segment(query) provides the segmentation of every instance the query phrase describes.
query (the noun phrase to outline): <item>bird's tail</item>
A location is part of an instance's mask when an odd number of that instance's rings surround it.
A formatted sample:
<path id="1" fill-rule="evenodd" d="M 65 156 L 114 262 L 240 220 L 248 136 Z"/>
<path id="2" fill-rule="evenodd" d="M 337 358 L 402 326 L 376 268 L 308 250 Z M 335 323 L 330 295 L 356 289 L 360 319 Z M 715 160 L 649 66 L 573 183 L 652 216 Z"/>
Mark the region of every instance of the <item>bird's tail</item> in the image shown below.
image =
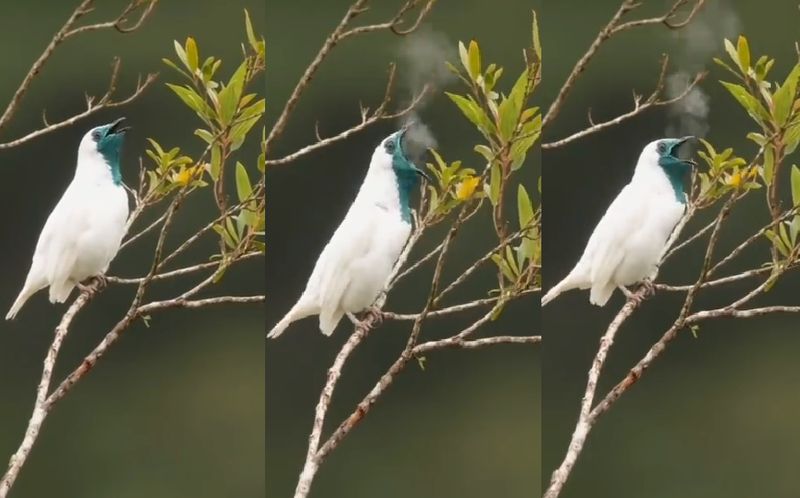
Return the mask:
<path id="1" fill-rule="evenodd" d="M 610 298 L 616 288 L 616 286 L 612 283 L 606 283 L 605 285 L 601 285 L 593 286 L 590 292 L 590 303 L 597 306 L 601 307 L 605 305 Z"/>
<path id="2" fill-rule="evenodd" d="M 52 282 L 49 288 L 49 299 L 51 303 L 64 303 L 68 298 L 75 286 L 74 282 L 68 281 L 62 282 Z"/>
<path id="3" fill-rule="evenodd" d="M 544 306 L 561 294 L 563 292 L 577 288 L 579 286 L 575 283 L 575 279 L 572 273 L 570 274 L 549 290 L 541 299 L 541 306 Z"/>
<path id="4" fill-rule="evenodd" d="M 8 312 L 5 318 L 7 320 L 13 320 L 21 308 L 26 302 L 38 289 L 33 289 L 26 285 L 25 285 L 14 302 L 12 306 Z"/>
<path id="5" fill-rule="evenodd" d="M 313 314 L 313 311 L 305 304 L 301 298 L 292 308 L 270 331 L 267 335 L 267 339 L 273 339 L 279 337 L 292 322 Z"/>

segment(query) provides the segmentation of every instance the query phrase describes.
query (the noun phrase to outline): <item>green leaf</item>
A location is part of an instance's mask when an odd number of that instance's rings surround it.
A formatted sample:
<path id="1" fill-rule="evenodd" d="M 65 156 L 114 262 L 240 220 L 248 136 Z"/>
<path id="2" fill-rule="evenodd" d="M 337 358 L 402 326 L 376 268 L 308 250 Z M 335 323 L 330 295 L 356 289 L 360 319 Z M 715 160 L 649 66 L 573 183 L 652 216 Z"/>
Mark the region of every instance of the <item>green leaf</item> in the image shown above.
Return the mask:
<path id="1" fill-rule="evenodd" d="M 493 206 L 497 205 L 499 198 L 500 187 L 501 179 L 501 173 L 499 165 L 493 164 L 490 171 L 490 175 L 489 190 L 487 193 L 489 197 L 490 201 Z"/>
<path id="2" fill-rule="evenodd" d="M 240 202 L 244 201 L 249 198 L 252 192 L 252 187 L 246 170 L 243 164 L 237 161 L 236 166 L 236 184 L 238 197 Z"/>
<path id="3" fill-rule="evenodd" d="M 791 193 L 792 197 L 793 205 L 796 206 L 800 203 L 800 169 L 795 165 L 793 165 L 791 171 L 790 184 L 791 182 Z"/>
<path id="4" fill-rule="evenodd" d="M 261 45 L 255 35 L 252 25 L 248 10 L 244 8 L 245 20 L 246 32 L 248 41 L 252 48 L 258 53 L 262 50 Z"/>
<path id="5" fill-rule="evenodd" d="M 187 37 L 185 44 L 185 49 L 188 67 L 193 74 L 198 68 L 199 59 L 197 46 L 195 40 L 191 37 Z"/>
<path id="6" fill-rule="evenodd" d="M 215 182 L 218 181 L 221 169 L 221 161 L 222 163 L 221 154 L 221 150 L 218 145 L 214 145 L 211 149 L 211 159 L 209 173 L 211 177 Z"/>
<path id="7" fill-rule="evenodd" d="M 542 61 L 542 52 L 539 33 L 539 29 L 537 15 L 534 10 L 532 13 L 532 44 L 534 52 L 537 56 L 537 60 Z"/>
<path id="8" fill-rule="evenodd" d="M 227 84 L 219 93 L 219 98 L 220 106 L 219 113 L 220 123 L 224 126 L 230 123 L 236 112 L 243 91 L 247 69 L 247 63 L 243 62 L 237 69 Z"/>
<path id="9" fill-rule="evenodd" d="M 468 52 L 468 70 L 471 78 L 475 81 L 481 73 L 481 61 L 480 50 L 478 44 L 475 40 L 471 40 L 469 45 Z"/>
<path id="10" fill-rule="evenodd" d="M 750 67 L 750 54 L 749 45 L 747 40 L 744 36 L 740 35 L 737 41 L 737 53 L 739 62 L 744 74 L 746 73 Z"/>
<path id="11" fill-rule="evenodd" d="M 737 49 L 729 39 L 724 39 L 724 45 L 725 49 L 728 54 L 733 62 L 735 62 L 737 66 L 740 70 L 743 75 L 745 72 L 741 65 Z"/>
<path id="12" fill-rule="evenodd" d="M 188 58 L 186 52 L 177 40 L 175 40 L 174 45 L 175 51 L 178 57 L 184 65 L 185 67 L 189 68 Z"/>
<path id="13" fill-rule="evenodd" d="M 461 61 L 463 67 L 468 71 L 470 66 L 469 60 L 469 56 L 466 48 L 463 42 L 459 41 L 458 45 L 460 61 Z"/>
<path id="14" fill-rule="evenodd" d="M 196 129 L 194 133 L 194 134 L 202 139 L 207 143 L 210 144 L 214 141 L 214 137 L 210 131 L 203 129 Z"/>
<path id="15" fill-rule="evenodd" d="M 756 122 L 763 127 L 765 127 L 765 123 L 770 120 L 770 116 L 759 100 L 748 93 L 746 89 L 740 85 L 728 82 L 722 81 L 720 83 L 724 86 Z"/>
<path id="16" fill-rule="evenodd" d="M 763 177 L 766 185 L 769 186 L 772 184 L 774 173 L 774 151 L 771 146 L 767 146 L 764 150 Z"/>
<path id="17" fill-rule="evenodd" d="M 489 136 L 491 132 L 491 125 L 488 117 L 486 114 L 471 97 L 467 98 L 460 95 L 448 92 L 445 92 L 448 97 L 452 100 L 470 122 L 472 122 L 485 137 Z"/>
<path id="18" fill-rule="evenodd" d="M 800 63 L 797 63 L 787 77 L 784 82 L 775 92 L 773 98 L 775 120 L 782 126 L 786 124 L 790 116 L 790 112 L 795 99 L 798 81 L 800 77 Z"/>
<path id="19" fill-rule="evenodd" d="M 518 213 L 520 230 L 530 225 L 534 217 L 532 205 L 530 198 L 525 188 L 522 184 L 518 184 L 518 193 L 517 197 L 518 203 Z"/>

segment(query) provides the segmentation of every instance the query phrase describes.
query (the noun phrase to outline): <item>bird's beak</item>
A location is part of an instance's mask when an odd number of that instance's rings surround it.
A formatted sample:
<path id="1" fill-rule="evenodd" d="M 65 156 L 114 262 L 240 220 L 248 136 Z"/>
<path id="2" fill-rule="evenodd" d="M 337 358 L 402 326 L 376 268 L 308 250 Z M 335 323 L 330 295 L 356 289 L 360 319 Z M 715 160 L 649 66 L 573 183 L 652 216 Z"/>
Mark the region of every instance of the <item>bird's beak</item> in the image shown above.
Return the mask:
<path id="1" fill-rule="evenodd" d="M 675 155 L 674 154 L 675 149 L 679 148 L 685 143 L 691 140 L 695 140 L 697 138 L 694 136 L 685 136 L 678 139 L 672 149 L 671 154 Z M 697 165 L 696 161 L 689 159 L 681 159 L 681 161 L 688 165 L 692 167 L 696 167 Z"/>
<path id="2" fill-rule="evenodd" d="M 110 126 L 108 130 L 107 135 L 124 133 L 130 129 L 130 127 L 122 126 L 125 121 L 125 117 L 122 117 L 113 122 Z"/>
<path id="3" fill-rule="evenodd" d="M 427 172 L 422 169 L 419 168 L 414 165 L 414 169 L 416 173 L 424 178 L 429 183 L 433 183 L 433 179 L 431 177 Z"/>

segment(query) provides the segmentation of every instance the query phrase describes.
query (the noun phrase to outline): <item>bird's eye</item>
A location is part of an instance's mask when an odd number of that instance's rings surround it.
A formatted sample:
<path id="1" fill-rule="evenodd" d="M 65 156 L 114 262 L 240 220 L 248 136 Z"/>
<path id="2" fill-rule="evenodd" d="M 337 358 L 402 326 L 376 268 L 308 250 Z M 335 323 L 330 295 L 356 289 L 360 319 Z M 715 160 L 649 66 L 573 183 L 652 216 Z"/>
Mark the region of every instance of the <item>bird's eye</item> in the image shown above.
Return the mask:
<path id="1" fill-rule="evenodd" d="M 662 142 L 660 142 L 657 147 L 658 152 L 662 154 L 666 153 L 666 144 Z"/>
<path id="2" fill-rule="evenodd" d="M 385 151 L 389 154 L 393 154 L 395 150 L 395 144 L 393 140 L 387 140 L 384 145 Z"/>
<path id="3" fill-rule="evenodd" d="M 101 138 L 101 134 L 100 134 L 99 130 L 94 130 L 91 135 L 94 140 L 97 141 Z"/>

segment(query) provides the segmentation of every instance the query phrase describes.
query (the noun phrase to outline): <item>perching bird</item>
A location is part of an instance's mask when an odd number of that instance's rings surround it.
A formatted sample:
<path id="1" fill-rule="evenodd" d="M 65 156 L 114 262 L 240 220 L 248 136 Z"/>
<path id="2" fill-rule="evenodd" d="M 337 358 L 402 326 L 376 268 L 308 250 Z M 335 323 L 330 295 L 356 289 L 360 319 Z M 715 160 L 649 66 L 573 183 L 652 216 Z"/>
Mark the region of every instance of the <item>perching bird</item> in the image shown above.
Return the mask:
<path id="1" fill-rule="evenodd" d="M 545 294 L 541 301 L 543 306 L 563 292 L 572 289 L 590 289 L 590 303 L 600 306 L 604 306 L 616 288 L 620 288 L 625 294 L 629 294 L 625 286 L 653 278 L 667 241 L 684 212 L 687 201 L 683 186 L 683 178 L 692 165 L 692 161 L 678 158 L 675 151 L 692 136 L 678 139 L 664 139 L 653 141 L 645 147 L 640 156 L 632 179 L 616 197 L 594 230 L 579 261 L 568 275 Z"/>
<path id="2" fill-rule="evenodd" d="M 127 194 L 122 184 L 120 165 L 120 152 L 127 128 L 121 125 L 125 119 L 121 118 L 112 123 L 92 129 L 84 136 L 79 145 L 76 171 L 72 181 L 49 216 L 38 239 L 31 266 L 22 290 L 6 316 L 6 320 L 13 319 L 19 310 L 34 293 L 49 285 L 49 302 L 63 302 L 68 298 L 74 287 L 90 277 L 102 276 L 119 249 L 124 232 L 129 211 Z"/>
<path id="3" fill-rule="evenodd" d="M 374 151 L 367 174 L 354 201 L 343 220 L 319 256 L 305 289 L 297 302 L 269 333 L 268 338 L 276 338 L 294 321 L 318 313 L 320 331 L 326 335 L 331 334 L 344 314 L 358 312 L 371 306 L 383 289 L 412 229 L 410 199 L 412 191 L 418 184 L 420 175 L 429 180 L 428 175 L 409 160 L 404 151 L 402 140 L 406 130 L 403 129 L 389 136 Z"/>

